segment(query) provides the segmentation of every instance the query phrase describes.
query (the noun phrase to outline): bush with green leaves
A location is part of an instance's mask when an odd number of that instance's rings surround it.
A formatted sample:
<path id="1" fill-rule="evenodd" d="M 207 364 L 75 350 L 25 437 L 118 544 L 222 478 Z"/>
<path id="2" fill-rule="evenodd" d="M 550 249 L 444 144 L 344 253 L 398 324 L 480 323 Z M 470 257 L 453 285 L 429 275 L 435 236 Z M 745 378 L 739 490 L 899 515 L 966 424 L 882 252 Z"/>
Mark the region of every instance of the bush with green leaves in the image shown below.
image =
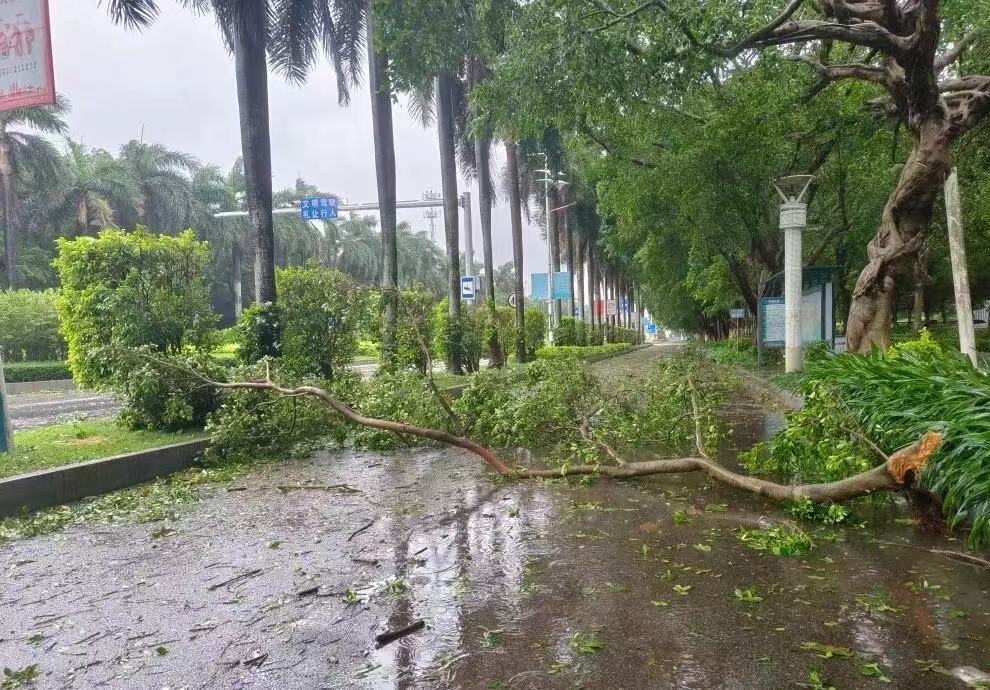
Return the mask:
<path id="1" fill-rule="evenodd" d="M 67 346 L 59 330 L 59 320 L 57 310 L 58 293 L 53 290 L 40 292 L 25 290 L 0 291 L 0 352 L 5 362 L 43 361 L 64 360 L 66 356 Z"/>
<path id="2" fill-rule="evenodd" d="M 395 369 L 400 370 L 413 368 L 425 375 L 427 367 L 427 352 L 423 348 L 432 348 L 435 337 L 435 325 L 433 315 L 437 301 L 433 294 L 423 291 L 414 290 L 400 292 L 399 315 L 396 337 Z"/>
<path id="3" fill-rule="evenodd" d="M 569 358 L 587 359 L 616 354 L 629 350 L 630 346 L 623 343 L 615 343 L 606 345 L 592 346 L 576 346 L 556 345 L 552 347 L 540 347 L 536 353 L 536 358 L 544 360 L 559 360 Z"/>
<path id="4" fill-rule="evenodd" d="M 72 379 L 72 374 L 67 363 L 63 361 L 55 361 L 51 362 L 17 362 L 4 364 L 4 374 L 7 384 Z"/>
<path id="5" fill-rule="evenodd" d="M 210 349 L 216 336 L 217 315 L 211 310 L 209 289 L 204 280 L 211 256 L 207 243 L 197 241 L 190 230 L 175 236 L 155 235 L 139 227 L 134 233 L 106 229 L 95 238 L 58 239 L 59 255 L 55 262 L 60 274 L 62 292 L 58 304 L 62 333 L 68 343 L 68 360 L 75 379 L 85 386 L 106 386 L 112 378 L 119 381 L 126 377 L 112 354 L 120 347 L 147 347 L 150 351 L 165 355 L 176 355 L 188 349 Z"/>
<path id="6" fill-rule="evenodd" d="M 526 360 L 530 362 L 536 355 L 536 351 L 544 345 L 547 328 L 547 316 L 546 311 L 543 307 L 537 306 L 530 306 L 525 308 L 524 340 L 526 348 Z"/>
<path id="7" fill-rule="evenodd" d="M 806 407 L 790 415 L 787 429 L 742 457 L 754 472 L 776 474 L 807 481 L 839 479 L 880 464 L 884 461 L 862 438 L 867 436 L 888 454 L 917 441 L 927 431 L 940 428 L 946 436 L 942 446 L 931 459 L 921 477 L 922 485 L 940 498 L 950 524 L 968 523 L 972 526 L 971 541 L 975 546 L 990 540 L 990 433 L 990 373 L 974 368 L 968 359 L 954 352 L 945 352 L 929 338 L 922 337 L 918 342 L 893 348 L 885 355 L 877 350 L 869 355 L 842 354 L 813 362 L 802 390 Z"/>
<path id="8" fill-rule="evenodd" d="M 579 339 L 577 330 L 578 320 L 570 317 L 562 317 L 556 329 L 554 335 L 554 344 L 562 346 L 582 346 L 585 344 L 583 339 Z"/>
<path id="9" fill-rule="evenodd" d="M 276 283 L 278 298 L 277 309 L 281 324 L 281 345 L 282 367 L 290 377 L 314 376 L 321 379 L 332 381 L 339 370 L 351 362 L 356 354 L 358 332 L 363 316 L 364 298 L 362 290 L 340 271 L 322 268 L 312 262 L 306 266 L 276 270 Z"/>
<path id="10" fill-rule="evenodd" d="M 119 420 L 132 429 L 171 431 L 203 427 L 209 415 L 217 409 L 221 398 L 219 390 L 207 384 L 203 379 L 223 382 L 226 378 L 226 369 L 210 355 L 199 353 L 183 353 L 172 355 L 160 355 L 145 347 L 122 349 L 113 354 L 111 358 L 115 363 L 110 381 L 111 387 L 124 407 Z"/>
<path id="11" fill-rule="evenodd" d="M 371 417 L 452 432 L 451 421 L 423 376 L 417 372 L 408 370 L 391 372 L 382 370 L 354 390 L 354 406 L 361 414 Z M 408 436 L 399 437 L 392 433 L 364 427 L 355 427 L 353 440 L 356 446 L 373 450 L 393 450 L 402 446 L 421 445 L 425 443 L 424 439 Z"/>
<path id="12" fill-rule="evenodd" d="M 277 359 L 281 357 L 281 318 L 279 309 L 272 303 L 253 305 L 244 310 L 240 319 L 233 329 L 238 349 L 238 355 L 242 363 L 249 365 L 268 357 Z"/>
<path id="13" fill-rule="evenodd" d="M 459 358 L 466 371 L 470 373 L 477 372 L 480 368 L 480 360 L 484 354 L 485 344 L 484 337 L 486 313 L 483 309 L 462 308 L 459 320 L 455 323 L 451 323 L 447 301 L 442 301 L 436 304 L 433 314 L 433 352 L 438 359 L 448 361 L 451 355 L 450 346 L 456 339 L 452 334 L 459 333 L 460 349 Z"/>
<path id="14" fill-rule="evenodd" d="M 224 391 L 221 406 L 209 417 L 206 427 L 211 436 L 211 444 L 207 452 L 206 461 L 243 464 L 264 460 L 282 460 L 313 446 L 330 442 L 344 444 L 351 430 L 350 423 L 319 400 L 308 396 L 285 397 L 270 391 L 248 390 Z M 360 375 L 355 372 L 339 372 L 332 383 L 313 380 L 294 382 L 325 386 L 343 401 L 353 401 L 361 384 Z M 259 380 L 269 376 L 280 381 L 283 375 L 278 362 L 266 360 L 242 368 L 232 373 L 233 380 Z"/>
<path id="15" fill-rule="evenodd" d="M 755 365 L 757 359 L 755 347 L 751 338 L 729 338 L 721 340 L 705 342 L 705 348 L 708 355 L 714 363 L 725 365 Z"/>
<path id="16" fill-rule="evenodd" d="M 503 358 L 507 363 L 515 356 L 516 343 L 515 310 L 509 307 L 496 307 L 496 313 L 494 323 L 486 309 L 482 341 L 487 344 L 493 335 L 498 341 Z"/>

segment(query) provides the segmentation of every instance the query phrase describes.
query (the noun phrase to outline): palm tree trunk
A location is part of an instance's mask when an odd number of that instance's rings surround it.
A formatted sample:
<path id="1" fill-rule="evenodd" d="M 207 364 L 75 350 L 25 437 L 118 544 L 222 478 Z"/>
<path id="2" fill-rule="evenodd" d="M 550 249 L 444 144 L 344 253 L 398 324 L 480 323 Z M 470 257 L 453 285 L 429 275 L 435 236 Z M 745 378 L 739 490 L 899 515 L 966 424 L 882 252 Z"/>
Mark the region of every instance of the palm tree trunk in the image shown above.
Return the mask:
<path id="1" fill-rule="evenodd" d="M 386 367 L 395 363 L 399 305 L 398 283 L 396 188 L 396 172 L 391 90 L 387 75 L 388 57 L 384 50 L 377 50 L 374 40 L 375 25 L 372 8 L 374 0 L 367 0 L 367 42 L 369 65 L 369 80 L 372 104 L 372 122 L 374 139 L 379 208 L 383 249 L 383 302 L 382 361 Z"/>
<path id="2" fill-rule="evenodd" d="M 264 38 L 265 27 L 249 27 L 239 26 L 232 29 L 235 63 L 247 205 L 250 231 L 255 255 L 255 300 L 259 303 L 274 303 L 276 299 L 275 276 L 275 244 L 272 211 L 272 174 L 269 120 L 267 60 Z"/>
<path id="3" fill-rule="evenodd" d="M 492 209 L 490 155 L 491 140 L 479 136 L 475 141 L 476 161 L 478 172 L 479 200 L 483 245 L 484 270 L 486 278 L 485 292 L 490 324 L 489 347 L 489 367 L 500 368 L 504 367 L 504 357 L 501 350 L 497 325 L 497 315 L 495 297 L 494 270 L 492 230 Z"/>
<path id="4" fill-rule="evenodd" d="M 587 247 L 589 280 L 589 298 L 591 303 L 590 318 L 591 327 L 593 332 L 600 324 L 600 317 L 598 311 L 598 278 L 595 253 L 595 248 L 589 238 Z"/>
<path id="5" fill-rule="evenodd" d="M 0 129 L 0 206 L 0 221 L 2 225 L 5 250 L 5 261 L 7 277 L 7 286 L 10 291 L 16 289 L 17 281 L 16 222 L 16 193 L 14 188 L 15 180 L 14 173 L 10 157 L 10 151 L 6 136 L 6 132 Z"/>
<path id="6" fill-rule="evenodd" d="M 240 320 L 243 312 L 242 283 L 242 249 L 239 242 L 235 241 L 232 248 L 231 258 L 232 260 L 232 294 L 235 320 Z"/>
<path id="7" fill-rule="evenodd" d="M 576 296 L 579 315 L 579 319 L 583 322 L 587 322 L 587 315 L 585 305 L 585 249 L 586 245 L 583 238 L 577 237 L 575 261 L 574 269 L 576 272 Z"/>
<path id="8" fill-rule="evenodd" d="M 459 215 L 454 124 L 453 93 L 453 77 L 445 71 L 437 77 L 437 114 L 440 155 L 447 258 L 448 264 L 448 354 L 447 369 L 452 374 L 462 374 L 462 355 L 459 244 Z"/>
<path id="9" fill-rule="evenodd" d="M 550 249 L 552 271 L 556 274 L 561 271 L 560 254 L 560 242 L 558 218 L 557 212 L 552 211 L 547 219 L 547 230 Z M 552 311 L 552 324 L 554 328 L 560 325 L 561 311 L 561 301 L 557 299 L 551 299 Z M 550 187 L 550 210 L 556 209 L 558 205 L 558 194 L 555 188 Z M 553 290 L 552 284 L 549 289 Z"/>
<path id="10" fill-rule="evenodd" d="M 513 250 L 516 306 L 515 305 L 516 317 L 515 321 L 516 331 L 516 359 L 518 363 L 525 363 L 527 358 L 525 348 L 525 304 L 523 274 L 523 260 L 522 219 L 517 145 L 513 137 L 509 137 L 505 143 L 509 188 L 510 214 Z"/>
<path id="11" fill-rule="evenodd" d="M 560 211 L 564 227 L 565 245 L 565 251 L 567 266 L 570 276 L 571 298 L 566 301 L 568 318 L 574 318 L 575 294 L 575 254 L 573 229 L 569 221 L 569 214 L 567 209 Z M 561 206 L 567 206 L 567 195 L 566 189 L 561 192 Z"/>

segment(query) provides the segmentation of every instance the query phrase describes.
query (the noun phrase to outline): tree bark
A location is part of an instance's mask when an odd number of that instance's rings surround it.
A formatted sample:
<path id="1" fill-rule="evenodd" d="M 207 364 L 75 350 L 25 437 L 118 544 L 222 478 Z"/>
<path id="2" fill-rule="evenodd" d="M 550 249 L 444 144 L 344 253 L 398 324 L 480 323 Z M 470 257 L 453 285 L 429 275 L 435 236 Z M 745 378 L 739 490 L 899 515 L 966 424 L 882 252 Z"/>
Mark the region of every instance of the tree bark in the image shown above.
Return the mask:
<path id="1" fill-rule="evenodd" d="M 490 367 L 501 368 L 505 365 L 499 339 L 495 294 L 492 230 L 492 207 L 490 157 L 491 140 L 485 137 L 479 137 L 475 139 L 476 161 L 478 171 L 479 201 L 483 246 L 483 257 L 486 280 L 485 291 L 490 329 L 488 346 Z"/>
<path id="2" fill-rule="evenodd" d="M 525 363 L 527 359 L 525 347 L 525 298 L 523 272 L 524 266 L 520 188 L 517 144 L 511 136 L 505 142 L 509 188 L 509 200 L 513 253 L 516 307 L 515 308 L 516 342 L 516 359 L 518 363 Z"/>
<path id="3" fill-rule="evenodd" d="M 947 214 L 947 224 L 955 298 L 957 322 L 961 352 L 972 360 L 974 367 L 979 365 L 975 339 L 973 314 L 965 247 L 960 194 L 957 173 L 954 168 L 945 183 L 945 202 Z"/>
<path id="4" fill-rule="evenodd" d="M 924 326 L 924 302 L 926 282 L 926 271 L 923 252 L 919 254 L 913 266 L 914 292 L 913 292 L 912 315 L 912 332 L 916 337 Z"/>
<path id="5" fill-rule="evenodd" d="M 384 49 L 379 50 L 374 38 L 375 26 L 373 11 L 373 0 L 368 0 L 366 7 L 367 17 L 367 43 L 376 173 L 383 253 L 382 302 L 383 314 L 382 343 L 382 362 L 387 368 L 395 363 L 399 305 L 399 280 L 397 251 L 396 170 L 391 88 L 388 79 L 388 57 Z"/>
<path id="6" fill-rule="evenodd" d="M 267 57 L 264 36 L 268 33 L 265 27 L 234 26 L 231 31 L 233 39 L 242 147 L 249 225 L 255 256 L 255 300 L 259 303 L 274 303 L 276 299 L 275 274 L 275 243 L 272 210 L 272 174 L 269 120 Z"/>
<path id="7" fill-rule="evenodd" d="M 444 72 L 437 77 L 437 115 L 444 211 L 448 280 L 448 348 L 447 369 L 451 374 L 460 375 L 463 370 L 461 327 L 459 232 L 458 192 L 454 124 L 453 87 L 452 74 Z"/>
<path id="8" fill-rule="evenodd" d="M 231 281 L 233 303 L 235 320 L 239 321 L 243 313 L 242 280 L 242 249 L 239 241 L 235 241 L 232 246 L 231 259 L 232 280 Z"/>
<path id="9" fill-rule="evenodd" d="M 921 125 L 918 142 L 900 175 L 900 179 L 885 208 L 879 230 L 868 246 L 868 263 L 861 273 L 853 293 L 847 327 L 847 350 L 866 354 L 874 345 L 884 350 L 891 345 L 891 321 L 898 278 L 909 261 L 914 261 L 927 238 L 935 200 L 949 169 L 949 138 L 940 122 L 933 119 Z"/>
<path id="10" fill-rule="evenodd" d="M 576 283 L 574 236 L 574 231 L 569 216 L 569 212 L 566 208 L 560 211 L 564 228 L 565 246 L 565 254 L 568 271 L 570 275 L 571 298 L 566 303 L 567 317 L 573 319 L 575 315 L 574 311 L 575 301 L 575 281 Z M 560 196 L 561 206 L 566 206 L 568 202 L 568 197 L 565 187 Z"/>
<path id="11" fill-rule="evenodd" d="M 7 139 L 6 131 L 0 126 L 0 206 L 0 223 L 2 223 L 5 249 L 5 262 L 7 277 L 7 286 L 10 291 L 15 290 L 18 282 L 17 271 L 17 226 L 18 220 L 16 210 L 17 199 L 15 187 L 15 173 L 10 156 L 10 149 Z"/>
<path id="12" fill-rule="evenodd" d="M 577 240 L 575 256 L 576 286 L 576 297 L 580 321 L 587 324 L 587 316 L 585 302 L 585 249 L 586 245 L 585 240 L 578 235 Z"/>

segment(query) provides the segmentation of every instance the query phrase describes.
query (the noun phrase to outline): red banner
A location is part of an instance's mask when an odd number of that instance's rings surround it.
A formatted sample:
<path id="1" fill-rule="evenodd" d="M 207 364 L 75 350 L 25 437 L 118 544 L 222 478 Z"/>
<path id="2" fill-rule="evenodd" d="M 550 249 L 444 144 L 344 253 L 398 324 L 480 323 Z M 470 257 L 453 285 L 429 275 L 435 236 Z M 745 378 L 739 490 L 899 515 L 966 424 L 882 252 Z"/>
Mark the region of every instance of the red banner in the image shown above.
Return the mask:
<path id="1" fill-rule="evenodd" d="M 49 5 L 48 0 L 0 0 L 0 111 L 54 104 L 56 95 L 54 81 Z"/>

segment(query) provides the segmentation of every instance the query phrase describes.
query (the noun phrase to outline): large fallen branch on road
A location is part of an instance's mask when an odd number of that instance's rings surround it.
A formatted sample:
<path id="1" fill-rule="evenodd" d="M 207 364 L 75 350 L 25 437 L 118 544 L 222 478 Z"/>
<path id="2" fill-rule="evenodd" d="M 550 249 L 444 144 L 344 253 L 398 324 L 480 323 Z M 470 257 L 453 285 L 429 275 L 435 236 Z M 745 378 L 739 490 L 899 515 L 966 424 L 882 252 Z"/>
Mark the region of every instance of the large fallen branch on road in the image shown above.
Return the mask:
<path id="1" fill-rule="evenodd" d="M 209 380 L 195 372 L 190 372 L 217 389 L 269 391 L 285 396 L 310 396 L 318 399 L 354 424 L 397 434 L 417 437 L 464 449 L 479 457 L 502 476 L 520 478 L 555 478 L 571 476 L 592 475 L 623 479 L 654 475 L 702 472 L 713 481 L 766 497 L 779 502 L 793 501 L 806 498 L 814 502 L 839 502 L 880 492 L 909 488 L 943 440 L 941 432 L 930 431 L 915 443 L 896 452 L 878 467 L 845 479 L 828 483 L 784 485 L 737 473 L 723 467 L 704 453 L 700 430 L 698 434 L 698 456 L 635 462 L 617 462 L 617 466 L 600 464 L 588 465 L 569 465 L 556 469 L 543 469 L 518 466 L 500 457 L 498 453 L 466 437 L 439 430 L 365 416 L 331 395 L 328 391 L 314 386 L 284 387 L 272 381 L 255 381 L 224 383 Z"/>

